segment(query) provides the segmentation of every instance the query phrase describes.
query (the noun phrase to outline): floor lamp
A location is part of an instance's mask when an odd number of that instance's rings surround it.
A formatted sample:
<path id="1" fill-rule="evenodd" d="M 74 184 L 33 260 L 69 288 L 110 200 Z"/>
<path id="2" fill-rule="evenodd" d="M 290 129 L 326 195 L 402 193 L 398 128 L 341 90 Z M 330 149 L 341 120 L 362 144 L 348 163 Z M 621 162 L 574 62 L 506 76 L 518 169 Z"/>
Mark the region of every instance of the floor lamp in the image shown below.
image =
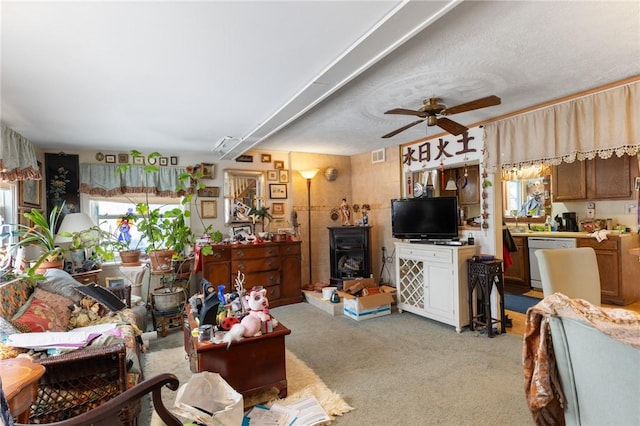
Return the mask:
<path id="1" fill-rule="evenodd" d="M 309 273 L 309 283 L 313 283 L 312 278 L 312 266 L 311 262 L 312 258 L 311 255 L 312 251 L 311 244 L 311 198 L 310 194 L 311 188 L 311 181 L 315 176 L 320 169 L 312 169 L 308 170 L 303 170 L 299 172 L 306 180 L 307 184 L 307 196 L 308 218 L 308 251 Z"/>

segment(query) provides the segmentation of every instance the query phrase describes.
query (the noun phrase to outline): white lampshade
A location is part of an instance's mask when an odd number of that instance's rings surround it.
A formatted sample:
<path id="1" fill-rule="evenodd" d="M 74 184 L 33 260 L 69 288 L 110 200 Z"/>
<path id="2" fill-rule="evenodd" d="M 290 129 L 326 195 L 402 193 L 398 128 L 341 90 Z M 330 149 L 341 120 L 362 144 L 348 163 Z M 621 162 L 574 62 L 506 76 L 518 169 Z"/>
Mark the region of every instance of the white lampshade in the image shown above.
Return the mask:
<path id="1" fill-rule="evenodd" d="M 93 220 L 85 213 L 82 212 L 78 213 L 72 213 L 65 215 L 63 219 L 55 239 L 55 244 L 69 243 L 73 239 L 70 237 L 61 236 L 60 233 L 67 232 L 71 233 L 85 231 L 95 226 L 96 226 Z"/>
<path id="2" fill-rule="evenodd" d="M 453 179 L 449 179 L 447 183 L 445 189 L 445 190 L 449 191 L 453 190 L 457 190 L 457 187 L 455 182 Z"/>
<path id="3" fill-rule="evenodd" d="M 319 169 L 311 169 L 309 170 L 303 170 L 299 171 L 303 178 L 308 179 L 313 179 L 317 173 L 318 173 Z"/>

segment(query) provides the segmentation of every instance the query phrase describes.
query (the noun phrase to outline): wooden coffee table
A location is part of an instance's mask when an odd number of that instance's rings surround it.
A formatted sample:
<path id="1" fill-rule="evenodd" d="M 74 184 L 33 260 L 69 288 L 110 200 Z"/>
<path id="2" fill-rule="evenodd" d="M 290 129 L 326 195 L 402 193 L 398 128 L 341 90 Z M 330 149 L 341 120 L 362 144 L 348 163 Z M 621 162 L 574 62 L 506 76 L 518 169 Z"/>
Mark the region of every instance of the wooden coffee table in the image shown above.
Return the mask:
<path id="1" fill-rule="evenodd" d="M 9 405 L 12 414 L 16 416 L 19 423 L 29 423 L 30 407 L 38 392 L 38 381 L 45 371 L 45 367 L 26 358 L 14 358 L 0 361 L 0 376 L 2 380 L 2 387 Z"/>
<path id="2" fill-rule="evenodd" d="M 217 372 L 237 391 L 245 397 L 255 393 L 277 387 L 281 399 L 287 396 L 287 384 L 285 364 L 285 336 L 292 332 L 280 322 L 274 331 L 257 337 L 245 338 L 238 342 L 234 342 L 228 349 L 226 344 L 200 343 L 197 337 L 191 336 L 191 330 L 196 329 L 197 326 L 191 314 L 191 307 L 187 303 L 188 327 L 184 328 L 185 342 L 185 349 L 189 355 L 191 371 L 195 373 L 204 371 Z"/>

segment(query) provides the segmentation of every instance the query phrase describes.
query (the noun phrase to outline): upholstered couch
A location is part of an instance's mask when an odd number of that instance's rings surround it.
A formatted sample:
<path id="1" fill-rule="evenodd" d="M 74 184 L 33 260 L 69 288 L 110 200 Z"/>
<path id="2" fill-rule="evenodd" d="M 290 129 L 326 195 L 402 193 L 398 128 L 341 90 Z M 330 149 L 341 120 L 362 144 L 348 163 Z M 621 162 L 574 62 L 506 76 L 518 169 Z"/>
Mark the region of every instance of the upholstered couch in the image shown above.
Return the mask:
<path id="1" fill-rule="evenodd" d="M 29 356 L 46 367 L 46 372 L 39 382 L 38 396 L 31 409 L 29 423 L 48 423 L 76 416 L 98 406 L 136 384 L 142 380 L 139 345 L 141 332 L 136 325 L 134 312 L 126 307 L 115 312 L 109 310 L 77 289 L 82 285 L 62 270 L 48 270 L 46 274 L 47 280 L 39 281 L 35 286 L 23 280 L 16 280 L 0 284 L 0 318 L 1 328 L 0 359 L 18 356 Z M 85 325 L 116 323 L 116 329 L 99 337 L 83 348 L 59 353 L 20 348 L 9 345 L 11 339 L 6 337 L 14 333 L 54 331 L 68 331 L 81 322 Z M 125 424 L 132 424 L 140 411 L 139 402 L 123 411 L 121 418 Z M 79 309 L 82 305 L 89 309 Z"/>
<path id="2" fill-rule="evenodd" d="M 555 358 L 564 397 L 564 417 L 567 425 L 640 425 L 640 349 L 614 340 L 587 323 L 573 319 L 551 316 L 549 320 Z"/>

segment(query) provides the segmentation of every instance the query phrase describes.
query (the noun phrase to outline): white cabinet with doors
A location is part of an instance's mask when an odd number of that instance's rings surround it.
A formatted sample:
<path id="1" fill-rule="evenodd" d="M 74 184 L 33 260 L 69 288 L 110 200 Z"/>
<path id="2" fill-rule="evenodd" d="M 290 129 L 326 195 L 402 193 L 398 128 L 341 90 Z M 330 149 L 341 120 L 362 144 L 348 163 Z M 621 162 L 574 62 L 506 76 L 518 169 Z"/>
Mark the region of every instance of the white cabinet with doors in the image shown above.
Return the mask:
<path id="1" fill-rule="evenodd" d="M 407 243 L 396 243 L 396 280 L 399 312 L 408 311 L 455 327 L 458 334 L 469 322 L 467 276 L 467 260 L 475 255 L 476 246 L 453 246 Z"/>

